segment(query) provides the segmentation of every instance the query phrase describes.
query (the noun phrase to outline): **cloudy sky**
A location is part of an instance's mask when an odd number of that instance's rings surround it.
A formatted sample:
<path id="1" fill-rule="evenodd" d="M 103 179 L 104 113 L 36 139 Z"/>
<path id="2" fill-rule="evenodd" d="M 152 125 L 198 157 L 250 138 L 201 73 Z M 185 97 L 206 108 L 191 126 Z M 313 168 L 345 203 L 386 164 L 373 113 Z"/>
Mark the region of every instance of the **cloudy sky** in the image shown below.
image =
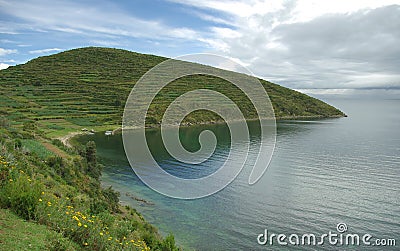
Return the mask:
<path id="1" fill-rule="evenodd" d="M 22 63 L 39 56 L 46 55 L 77 47 L 90 46 L 100 46 L 121 48 L 144 53 L 148 53 L 172 57 L 190 53 L 209 52 L 227 56 L 245 65 L 256 75 L 288 87 L 311 93 L 340 94 L 377 92 L 385 94 L 400 94 L 400 0 L 328 1 L 299 0 L 295 1 L 221 0 L 217 1 L 207 0 L 153 0 L 115 1 L 92 0 L 86 1 L 60 1 L 56 0 L 40 1 L 25 0 L 15 1 L 0 1 L 0 68 Z"/>

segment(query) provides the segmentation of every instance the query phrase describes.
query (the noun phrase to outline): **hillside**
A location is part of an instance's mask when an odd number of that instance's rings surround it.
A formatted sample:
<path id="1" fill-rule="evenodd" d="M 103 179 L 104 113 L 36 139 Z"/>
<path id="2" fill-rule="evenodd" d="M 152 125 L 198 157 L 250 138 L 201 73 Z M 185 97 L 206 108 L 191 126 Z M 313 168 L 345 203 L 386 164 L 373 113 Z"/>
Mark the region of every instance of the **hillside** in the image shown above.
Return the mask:
<path id="1" fill-rule="evenodd" d="M 117 127 L 120 123 L 125 101 L 135 82 L 147 71 L 159 63 L 167 59 L 162 57 L 137 53 L 119 49 L 89 47 L 71 50 L 48 56 L 36 58 L 24 64 L 11 67 L 0 71 L 1 93 L 2 99 L 0 103 L 1 115 L 13 121 L 35 120 L 46 135 L 52 137 L 63 135 L 71 131 L 78 130 L 84 127 L 100 129 Z M 180 95 L 190 90 L 201 88 L 213 89 L 226 95 L 239 105 L 246 118 L 255 118 L 256 114 L 253 106 L 235 86 L 217 78 L 206 76 L 192 76 L 180 79 L 170 84 L 160 92 L 150 107 L 148 121 L 150 125 L 157 126 L 168 104 Z M 341 111 L 319 100 L 281 86 L 261 80 L 271 99 L 277 118 L 319 117 L 339 117 L 344 115 Z M 197 123 L 220 119 L 213 114 L 202 113 L 187 118 L 190 122 Z"/>
<path id="2" fill-rule="evenodd" d="M 91 47 L 72 50 L 49 56 L 34 59 L 25 64 L 14 66 L 0 72 L 0 221 L 5 221 L 0 226 L 0 243 L 8 250 L 18 243 L 45 250 L 177 250 L 173 234 L 162 238 L 155 227 L 146 222 L 142 215 L 134 209 L 119 204 L 119 194 L 111 188 L 101 188 L 100 178 L 102 167 L 97 161 L 95 142 L 68 147 L 56 138 L 64 137 L 72 132 L 76 133 L 84 128 L 99 131 L 120 128 L 124 103 L 131 89 L 142 74 L 167 58 L 135 53 L 123 50 Z M 227 95 L 239 106 L 246 118 L 255 118 L 256 114 L 254 108 L 238 89 L 227 82 L 217 78 L 206 76 L 188 76 L 172 82 L 157 95 L 150 108 L 148 119 L 148 126 L 158 126 L 167 105 L 180 95 L 190 90 L 201 88 L 213 89 Z M 314 98 L 262 80 L 265 87 L 269 94 L 278 118 L 319 117 L 336 117 L 345 115 L 340 111 Z M 220 119 L 214 114 L 201 111 L 187 117 L 187 122 L 200 123 L 214 121 Z M 26 239 L 30 231 L 34 231 L 37 241 Z"/>

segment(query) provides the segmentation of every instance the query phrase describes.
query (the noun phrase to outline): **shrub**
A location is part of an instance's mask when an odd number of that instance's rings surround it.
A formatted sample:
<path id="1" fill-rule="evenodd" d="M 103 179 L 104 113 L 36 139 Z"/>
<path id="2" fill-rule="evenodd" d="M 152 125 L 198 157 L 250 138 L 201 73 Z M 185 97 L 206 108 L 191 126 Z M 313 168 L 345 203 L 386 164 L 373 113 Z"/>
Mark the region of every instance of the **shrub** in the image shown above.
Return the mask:
<path id="1" fill-rule="evenodd" d="M 7 162 L 2 159 L 2 164 L 0 170 L 1 174 L 0 199 L 0 205 L 5 208 L 9 208 L 17 214 L 27 220 L 35 218 L 35 213 L 38 202 L 43 186 L 39 182 L 33 181 L 31 177 L 26 174 L 22 170 L 18 170 Z"/>
<path id="2" fill-rule="evenodd" d="M 0 118 L 0 127 L 3 127 L 8 128 L 10 125 L 9 121 L 6 117 L 2 116 Z"/>
<path id="3" fill-rule="evenodd" d="M 160 245 L 160 249 L 163 251 L 176 251 L 180 250 L 176 247 L 174 236 L 171 234 L 169 234 Z"/>
<path id="4" fill-rule="evenodd" d="M 119 203 L 119 199 L 120 193 L 112 189 L 112 187 L 111 186 L 106 189 L 104 189 L 103 188 L 102 193 L 111 211 L 112 210 L 114 212 L 118 212 Z"/>
<path id="5" fill-rule="evenodd" d="M 88 168 L 87 170 L 87 174 L 92 177 L 96 179 L 98 179 L 101 175 L 101 164 L 100 166 L 97 162 L 96 151 L 96 145 L 94 141 L 90 141 L 86 144 L 85 151 L 85 155 L 87 163 Z"/>

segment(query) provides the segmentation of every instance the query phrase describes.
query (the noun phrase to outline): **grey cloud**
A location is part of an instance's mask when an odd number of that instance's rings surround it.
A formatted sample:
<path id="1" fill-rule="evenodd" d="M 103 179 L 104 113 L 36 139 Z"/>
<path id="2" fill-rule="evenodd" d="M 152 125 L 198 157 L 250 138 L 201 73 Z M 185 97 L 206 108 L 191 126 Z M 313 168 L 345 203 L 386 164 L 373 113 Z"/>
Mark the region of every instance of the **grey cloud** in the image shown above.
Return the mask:
<path id="1" fill-rule="evenodd" d="M 370 10 L 364 10 L 348 14 L 332 14 L 319 17 L 308 22 L 298 23 L 281 24 L 269 31 L 267 30 L 268 24 L 259 16 L 260 29 L 256 31 L 249 30 L 241 37 L 230 43 L 230 53 L 232 57 L 243 58 L 250 63 L 250 67 L 256 74 L 293 88 L 391 88 L 400 86 L 400 19 L 400 6 L 393 5 Z M 290 8 L 280 16 L 290 15 Z M 276 44 L 275 48 L 267 45 L 272 41 Z M 264 17 L 265 20 L 270 20 L 270 17 Z"/>
<path id="2" fill-rule="evenodd" d="M 319 18 L 307 23 L 301 23 L 289 25 L 281 25 L 274 30 L 274 33 L 281 38 L 290 49 L 291 54 L 296 55 L 319 59 L 326 56 L 346 59 L 361 60 L 370 59 L 374 60 L 379 55 L 378 59 L 390 59 L 397 58 L 400 54 L 400 49 L 397 45 L 400 38 L 400 6 L 389 6 L 368 11 L 360 11 L 356 13 L 344 15 L 332 15 Z"/>

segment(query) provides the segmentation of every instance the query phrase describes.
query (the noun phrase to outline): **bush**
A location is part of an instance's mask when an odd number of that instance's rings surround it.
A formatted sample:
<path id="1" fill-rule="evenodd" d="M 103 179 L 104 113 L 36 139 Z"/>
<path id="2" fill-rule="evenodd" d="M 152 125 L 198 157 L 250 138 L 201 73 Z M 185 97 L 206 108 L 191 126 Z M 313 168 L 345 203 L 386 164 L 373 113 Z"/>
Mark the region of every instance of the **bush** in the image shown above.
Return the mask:
<path id="1" fill-rule="evenodd" d="M 171 234 L 169 234 L 160 245 L 160 249 L 163 251 L 176 251 L 180 250 L 176 247 L 174 236 Z"/>
<path id="2" fill-rule="evenodd" d="M 35 131 L 37 127 L 35 122 L 33 121 L 27 121 L 23 123 L 23 130 L 29 132 Z"/>
<path id="3" fill-rule="evenodd" d="M 14 144 L 14 148 L 16 149 L 20 149 L 22 146 L 22 141 L 20 139 L 16 139 Z"/>
<path id="4" fill-rule="evenodd" d="M 7 162 L 3 161 L 0 170 L 1 174 L 0 199 L 0 206 L 4 208 L 9 208 L 13 211 L 18 215 L 27 220 L 35 218 L 35 213 L 36 209 L 43 187 L 40 183 L 32 180 L 30 176 L 26 175 L 22 170 L 18 171 L 14 166 L 12 166 Z"/>
<path id="5" fill-rule="evenodd" d="M 0 127 L 8 128 L 10 125 L 9 121 L 6 117 L 2 116 L 0 118 Z"/>
<path id="6" fill-rule="evenodd" d="M 106 189 L 104 189 L 103 188 L 102 193 L 111 211 L 112 210 L 114 212 L 118 212 L 119 203 L 119 199 L 120 193 L 112 189 L 112 187 L 111 186 Z"/>
<path id="7" fill-rule="evenodd" d="M 96 151 L 96 145 L 94 141 L 90 141 L 86 144 L 85 151 L 85 155 L 87 163 L 88 168 L 87 170 L 87 174 L 97 180 L 101 175 L 101 164 L 100 166 L 97 162 Z"/>

